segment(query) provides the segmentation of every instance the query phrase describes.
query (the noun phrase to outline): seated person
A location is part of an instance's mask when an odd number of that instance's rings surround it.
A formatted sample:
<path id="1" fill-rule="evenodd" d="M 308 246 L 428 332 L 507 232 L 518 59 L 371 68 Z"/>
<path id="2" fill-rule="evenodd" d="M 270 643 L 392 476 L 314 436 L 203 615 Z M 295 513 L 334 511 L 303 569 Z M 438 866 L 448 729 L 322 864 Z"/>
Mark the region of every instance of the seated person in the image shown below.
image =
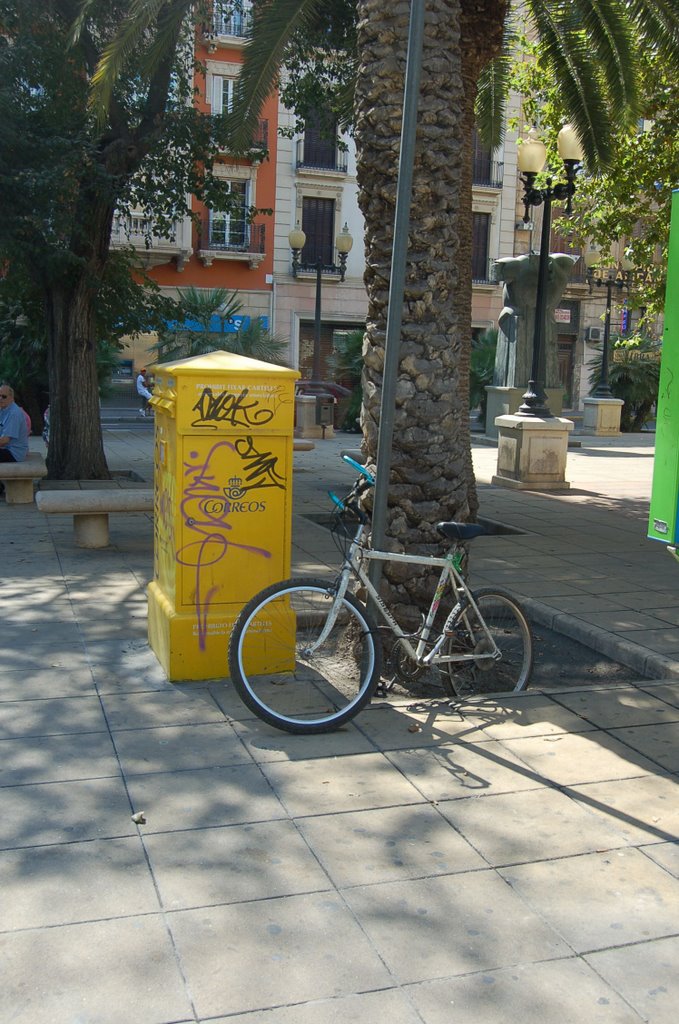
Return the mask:
<path id="1" fill-rule="evenodd" d="M 25 416 L 22 409 L 14 402 L 14 389 L 7 383 L 3 381 L 0 385 L 0 462 L 20 462 L 25 460 L 28 453 L 28 430 Z"/>
<path id="2" fill-rule="evenodd" d="M 147 386 L 148 381 L 146 368 L 142 368 L 136 379 L 136 389 L 138 394 L 142 400 L 142 406 L 139 411 L 141 415 L 145 417 L 153 411 L 149 406 L 149 401 L 153 395 Z"/>

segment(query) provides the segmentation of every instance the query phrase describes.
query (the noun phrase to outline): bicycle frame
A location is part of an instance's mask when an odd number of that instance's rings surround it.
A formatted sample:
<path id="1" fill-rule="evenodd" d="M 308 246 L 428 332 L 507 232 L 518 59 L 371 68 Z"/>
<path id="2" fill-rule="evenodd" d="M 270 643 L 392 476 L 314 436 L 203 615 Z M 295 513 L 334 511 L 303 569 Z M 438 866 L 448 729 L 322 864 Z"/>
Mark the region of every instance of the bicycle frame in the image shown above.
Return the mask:
<path id="1" fill-rule="evenodd" d="M 444 557 L 411 555 L 374 550 L 364 545 L 364 536 L 367 531 L 367 524 L 359 523 L 338 577 L 336 600 L 325 626 L 314 647 L 321 644 L 334 626 L 341 601 L 347 591 L 350 579 L 353 574 L 365 588 L 373 605 L 378 611 L 381 617 L 417 664 L 424 667 L 447 663 L 499 658 L 501 653 L 488 629 L 469 589 L 455 564 L 456 547 L 451 548 Z M 382 600 L 360 563 L 371 560 L 404 563 L 430 568 L 441 568 L 440 576 L 425 620 L 417 638 L 417 646 L 412 645 L 409 635 L 404 632 Z M 472 607 L 491 649 L 480 653 L 444 655 L 438 652 L 449 637 L 451 628 L 461 616 L 466 619 L 466 609 Z M 457 599 L 431 649 L 425 653 L 432 631 L 433 623 L 449 581 Z"/>

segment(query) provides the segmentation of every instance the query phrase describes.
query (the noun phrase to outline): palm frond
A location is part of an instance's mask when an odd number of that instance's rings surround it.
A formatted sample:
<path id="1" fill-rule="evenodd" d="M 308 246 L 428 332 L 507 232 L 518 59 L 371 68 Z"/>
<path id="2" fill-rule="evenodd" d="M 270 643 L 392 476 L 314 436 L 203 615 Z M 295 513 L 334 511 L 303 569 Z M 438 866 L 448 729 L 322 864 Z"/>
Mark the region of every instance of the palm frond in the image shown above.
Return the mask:
<path id="1" fill-rule="evenodd" d="M 76 46 L 80 39 L 86 24 L 90 12 L 98 0 L 81 0 L 79 12 L 71 27 L 68 43 L 70 47 Z"/>
<path id="2" fill-rule="evenodd" d="M 104 121 L 110 106 L 114 88 L 125 67 L 142 44 L 150 28 L 155 27 L 153 44 L 147 53 L 143 69 L 145 76 L 150 77 L 167 55 L 169 42 L 178 34 L 182 23 L 191 9 L 196 5 L 194 0 L 132 0 L 127 17 L 123 21 L 117 34 L 104 50 L 92 79 L 89 104 L 98 121 Z"/>
<path id="3" fill-rule="evenodd" d="M 337 116 L 337 127 L 344 132 L 350 128 L 354 120 L 354 107 L 358 66 L 358 59 L 356 55 L 347 55 L 347 63 L 350 69 L 350 73 L 335 95 L 333 107 L 334 111 Z"/>
<path id="4" fill-rule="evenodd" d="M 679 8 L 675 0 L 629 0 L 626 5 L 628 15 L 633 22 L 640 40 L 647 46 L 652 46 L 662 55 L 671 61 L 676 62 L 679 56 Z"/>
<path id="5" fill-rule="evenodd" d="M 475 107 L 476 123 L 480 138 L 485 147 L 492 150 L 501 145 L 504 140 L 507 87 L 511 61 L 507 53 L 503 53 L 488 64 L 480 76 Z"/>
<path id="6" fill-rule="evenodd" d="M 565 5 L 557 0 L 526 0 L 539 35 L 541 56 L 553 78 L 558 84 L 564 104 L 583 144 L 586 162 L 591 172 L 607 166 L 612 160 L 613 109 L 625 110 L 625 119 L 631 119 L 637 107 L 636 90 L 631 83 L 627 83 L 624 106 L 611 99 L 611 81 L 616 81 L 617 69 L 607 69 L 612 77 L 607 83 L 602 77 L 601 61 L 588 34 L 582 28 L 582 7 L 589 6 L 590 1 L 573 0 Z M 616 38 L 622 49 L 629 40 L 625 35 L 611 34 L 610 40 Z M 627 54 L 631 65 L 633 54 Z"/>
<path id="7" fill-rule="evenodd" d="M 227 129 L 230 152 L 237 153 L 245 151 L 249 146 L 261 108 L 275 86 L 287 46 L 297 31 L 302 31 L 310 25 L 316 12 L 322 4 L 322 0 L 274 0 L 269 4 L 255 8 L 252 39 L 245 48 L 243 69 L 240 75 L 233 113 L 227 118 Z"/>
<path id="8" fill-rule="evenodd" d="M 574 2 L 567 6 L 568 15 L 572 22 L 570 29 L 584 37 L 587 49 L 591 51 L 600 68 L 600 74 L 606 85 L 608 102 L 613 120 L 619 124 L 631 124 L 637 114 L 638 98 L 634 56 L 637 43 L 634 37 L 633 26 L 617 0 L 586 0 L 586 2 Z"/>
<path id="9" fill-rule="evenodd" d="M 512 63 L 512 54 L 517 42 L 517 32 L 514 18 L 510 14 L 505 23 L 503 37 L 503 52 L 485 67 L 479 79 L 475 111 L 477 128 L 482 142 L 491 151 L 503 144 L 505 129 L 506 107 Z"/>

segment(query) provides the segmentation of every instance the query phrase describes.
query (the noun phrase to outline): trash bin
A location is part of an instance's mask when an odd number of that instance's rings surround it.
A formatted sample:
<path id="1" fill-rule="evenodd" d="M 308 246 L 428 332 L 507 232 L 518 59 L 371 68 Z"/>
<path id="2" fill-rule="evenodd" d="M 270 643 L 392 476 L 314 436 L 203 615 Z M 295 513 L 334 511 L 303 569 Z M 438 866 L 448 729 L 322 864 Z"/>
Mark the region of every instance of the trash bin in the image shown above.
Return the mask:
<path id="1" fill-rule="evenodd" d="M 290 575 L 294 386 L 299 374 L 293 370 L 221 351 L 154 367 L 155 389 L 151 402 L 155 412 L 154 549 L 154 577 L 149 586 L 149 642 L 170 680 L 208 678 L 227 675 L 227 646 L 231 628 L 243 605 L 260 589 Z"/>
<path id="2" fill-rule="evenodd" d="M 316 402 L 315 414 L 316 424 L 322 428 L 324 437 L 326 428 L 333 427 L 335 398 L 329 394 L 316 394 L 315 398 Z"/>

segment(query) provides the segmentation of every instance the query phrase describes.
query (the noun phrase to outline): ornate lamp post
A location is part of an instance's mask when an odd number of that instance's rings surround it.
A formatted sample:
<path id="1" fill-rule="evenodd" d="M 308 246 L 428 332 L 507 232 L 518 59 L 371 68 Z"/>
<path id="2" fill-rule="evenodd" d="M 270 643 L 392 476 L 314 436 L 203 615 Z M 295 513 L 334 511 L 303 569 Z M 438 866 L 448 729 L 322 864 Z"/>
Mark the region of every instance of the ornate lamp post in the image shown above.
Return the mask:
<path id="1" fill-rule="evenodd" d="M 609 383 L 609 351 L 611 318 L 612 296 L 614 287 L 621 291 L 629 286 L 632 275 L 631 266 L 627 260 L 621 260 L 621 268 L 609 268 L 605 270 L 595 265 L 599 257 L 598 251 L 594 250 L 585 254 L 585 260 L 587 267 L 587 278 L 590 294 L 594 286 L 606 288 L 606 307 L 605 311 L 600 380 L 592 394 L 594 398 L 613 398 Z"/>
<path id="2" fill-rule="evenodd" d="M 316 276 L 314 339 L 312 373 L 312 379 L 307 386 L 311 390 L 322 390 L 321 373 L 321 306 L 323 263 L 319 256 L 315 264 Z M 330 273 L 339 273 L 340 281 L 344 282 L 348 255 L 353 245 L 353 238 L 349 231 L 347 223 L 336 237 L 335 244 L 338 255 L 338 263 L 325 268 Z M 300 228 L 299 221 L 289 234 L 288 239 L 292 254 L 292 276 L 297 277 L 301 267 L 300 255 L 306 243 L 306 233 Z"/>
<path id="3" fill-rule="evenodd" d="M 566 181 L 554 185 L 549 177 L 544 188 L 536 188 L 535 181 L 537 174 L 543 169 L 546 158 L 546 147 L 537 137 L 534 129 L 529 130 L 528 137 L 518 148 L 518 165 L 524 187 L 524 222 L 529 223 L 531 207 L 544 206 L 540 246 L 531 368 L 531 377 L 522 404 L 518 410 L 518 415 L 545 418 L 553 416 L 548 407 L 544 384 L 540 379 L 546 309 L 549 250 L 551 230 L 551 209 L 553 199 L 566 200 L 565 213 L 571 213 L 572 199 L 576 189 L 575 178 L 583 157 L 583 150 L 575 131 L 570 125 L 564 125 L 558 136 L 558 151 L 565 165 Z"/>

